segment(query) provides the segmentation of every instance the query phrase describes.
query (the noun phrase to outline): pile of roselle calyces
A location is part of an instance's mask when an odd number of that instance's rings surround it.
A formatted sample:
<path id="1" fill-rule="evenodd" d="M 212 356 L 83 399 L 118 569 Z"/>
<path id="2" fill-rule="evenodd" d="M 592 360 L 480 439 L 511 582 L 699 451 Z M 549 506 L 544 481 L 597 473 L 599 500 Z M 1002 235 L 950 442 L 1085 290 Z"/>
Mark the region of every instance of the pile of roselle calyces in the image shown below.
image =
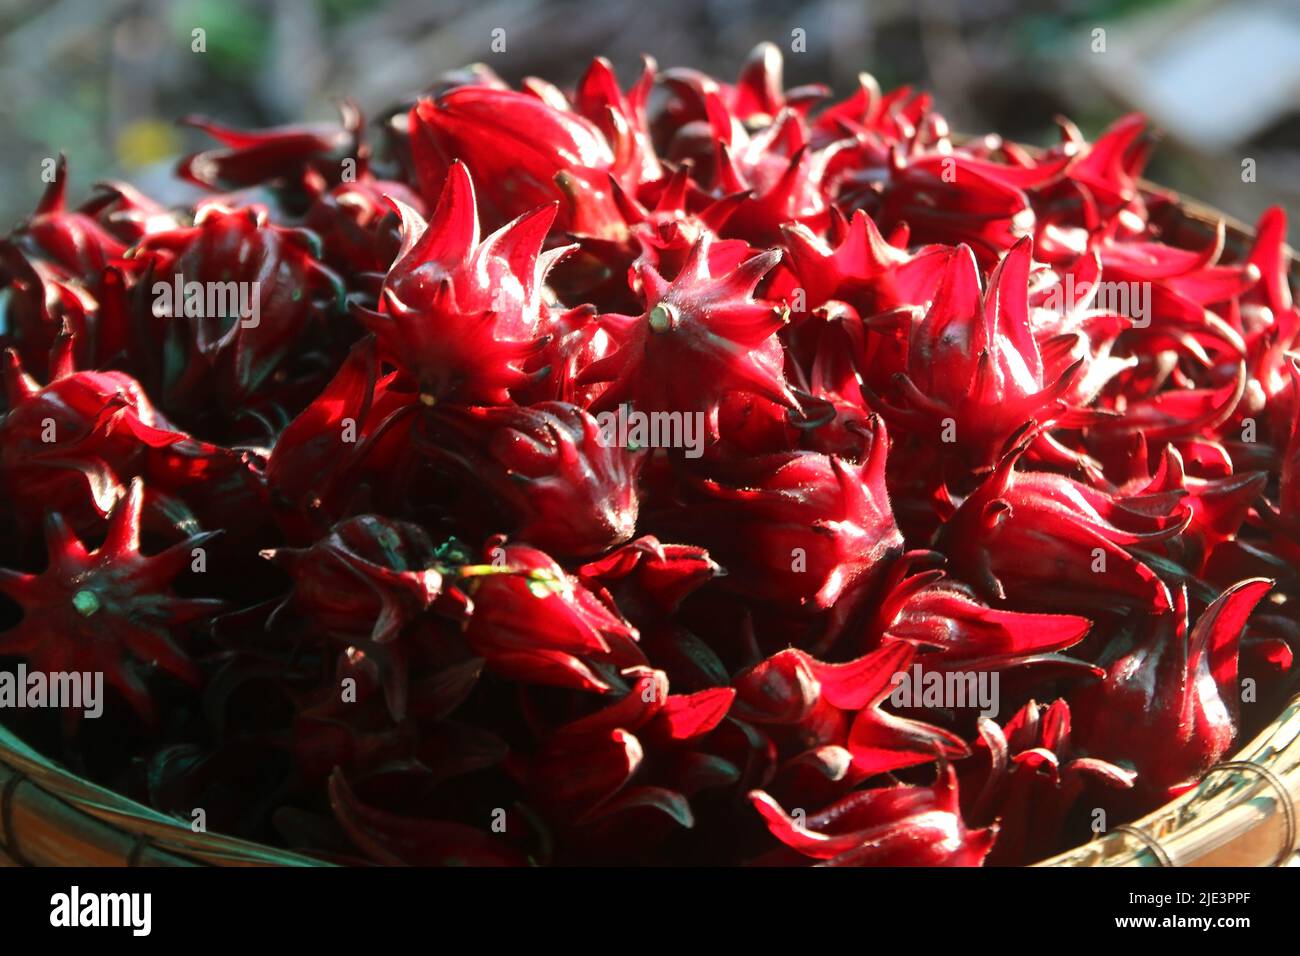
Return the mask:
<path id="1" fill-rule="evenodd" d="M 534 78 L 513 90 L 482 66 L 447 75 L 406 107 L 369 124 L 348 104 L 339 125 L 243 131 L 192 118 L 216 143 L 181 162 L 178 174 L 213 193 L 190 209 L 166 208 L 126 184 L 103 184 L 75 207 L 62 160 L 33 214 L 0 246 L 5 402 L 0 428 L 0 665 L 104 675 L 103 716 L 31 707 L 0 712 L 12 730 L 76 772 L 185 821 L 339 862 L 396 864 L 961 865 L 1032 863 L 1169 802 L 1278 714 L 1300 629 L 1300 363 L 1282 210 L 1265 213 L 1250 249 L 1227 250 L 1223 231 L 1173 245 L 1180 198 L 1138 184 L 1152 141 L 1141 116 L 1124 117 L 1090 143 L 1069 122 L 1047 149 L 953 136 L 925 93 L 881 90 L 869 76 L 839 102 L 818 86 L 784 90 L 779 53 L 760 46 L 734 83 L 649 63 L 628 90 L 598 58 L 571 92 Z"/>

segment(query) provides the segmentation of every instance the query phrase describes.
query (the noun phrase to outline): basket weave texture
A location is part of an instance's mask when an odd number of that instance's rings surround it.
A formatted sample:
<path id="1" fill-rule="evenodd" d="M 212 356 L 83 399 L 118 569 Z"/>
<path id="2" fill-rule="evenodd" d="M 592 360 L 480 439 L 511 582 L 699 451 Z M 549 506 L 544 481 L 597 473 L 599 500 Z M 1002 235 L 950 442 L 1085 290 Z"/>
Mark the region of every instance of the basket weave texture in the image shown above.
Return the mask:
<path id="1" fill-rule="evenodd" d="M 67 866 L 308 866 L 321 864 L 306 856 L 212 833 L 194 831 L 190 826 L 70 773 L 31 749 L 6 729 L 0 728 L 0 855 L 0 865 Z"/>

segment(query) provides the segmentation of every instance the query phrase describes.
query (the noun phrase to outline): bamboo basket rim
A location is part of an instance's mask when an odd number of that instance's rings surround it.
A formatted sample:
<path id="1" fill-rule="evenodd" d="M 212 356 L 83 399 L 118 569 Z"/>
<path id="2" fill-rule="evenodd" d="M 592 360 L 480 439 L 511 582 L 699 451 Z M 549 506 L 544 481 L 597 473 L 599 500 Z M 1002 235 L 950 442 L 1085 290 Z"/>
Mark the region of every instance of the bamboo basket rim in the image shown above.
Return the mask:
<path id="1" fill-rule="evenodd" d="M 126 865 L 313 866 L 330 865 L 321 860 L 247 840 L 204 831 L 197 832 L 183 822 L 78 776 L 33 749 L 6 727 L 0 729 L 0 851 L 16 863 L 31 865 L 76 865 L 83 860 L 70 854 L 93 847 L 96 865 Z M 68 843 L 67 837 L 80 835 L 83 841 Z M 59 829 L 60 824 L 81 832 L 68 833 Z M 55 828 L 45 833 L 43 825 Z"/>
<path id="2" fill-rule="evenodd" d="M 1300 844 L 1300 695 L 1294 695 L 1273 722 L 1232 758 L 1213 766 L 1192 790 L 1136 821 L 1115 828 L 1089 842 L 1035 864 L 1040 867 L 1131 866 L 1279 866 L 1288 863 Z"/>
<path id="3" fill-rule="evenodd" d="M 0 726 L 0 865 L 61 866 L 334 866 L 322 859 L 216 833 L 195 831 L 184 822 L 80 777 L 32 749 L 7 728 Z M 1300 692 L 1288 701 L 1277 718 L 1231 759 L 1212 767 L 1194 789 L 1138 820 L 1115 828 L 1084 844 L 1033 865 L 1039 867 L 1124 866 L 1273 866 L 1285 864 L 1300 847 Z M 1239 248 L 1253 237 L 1252 228 L 1200 202 L 1143 181 L 1139 184 L 1145 196 L 1170 198 L 1181 224 L 1212 236 L 1222 222 L 1227 240 Z M 1297 254 L 1289 246 L 1285 249 L 1296 272 Z"/>

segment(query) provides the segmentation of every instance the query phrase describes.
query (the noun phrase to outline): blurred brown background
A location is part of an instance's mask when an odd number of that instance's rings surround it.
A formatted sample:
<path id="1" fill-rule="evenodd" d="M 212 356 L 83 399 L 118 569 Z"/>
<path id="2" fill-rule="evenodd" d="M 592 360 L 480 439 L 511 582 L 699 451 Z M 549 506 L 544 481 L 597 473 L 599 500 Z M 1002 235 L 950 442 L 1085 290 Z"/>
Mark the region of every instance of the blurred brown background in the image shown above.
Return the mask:
<path id="1" fill-rule="evenodd" d="M 1091 135 L 1124 111 L 1142 107 L 1167 133 L 1150 175 L 1248 221 L 1276 201 L 1300 215 L 1300 7 L 1294 0 L 1039 0 L 1031 4 L 992 0 L 828 0 L 794 3 L 771 0 L 561 0 L 300 0 L 0 0 L 0 231 L 28 213 L 40 192 L 40 162 L 64 148 L 69 154 L 76 197 L 101 178 L 126 177 L 165 201 L 180 202 L 193 195 L 170 178 L 175 156 L 202 143 L 200 135 L 173 124 L 184 113 L 204 113 L 231 124 L 251 126 L 331 118 L 333 100 L 348 94 L 371 114 L 427 85 L 440 71 L 483 60 L 509 81 L 536 74 L 564 85 L 574 81 L 594 53 L 608 55 L 624 78 L 634 77 L 642 51 L 668 66 L 692 64 L 729 80 L 752 45 L 769 39 L 786 51 L 787 85 L 823 80 L 847 94 L 860 70 L 872 72 L 886 89 L 907 82 L 931 89 L 955 129 L 973 132 L 997 131 L 1032 144 L 1054 141 L 1053 115 L 1066 113 Z M 794 30 L 806 31 L 806 52 L 790 52 Z M 491 51 L 493 30 L 505 29 L 506 51 Z M 1254 159 L 1255 183 L 1242 182 L 1242 160 Z M 206 52 L 191 51 L 194 29 L 205 30 Z"/>

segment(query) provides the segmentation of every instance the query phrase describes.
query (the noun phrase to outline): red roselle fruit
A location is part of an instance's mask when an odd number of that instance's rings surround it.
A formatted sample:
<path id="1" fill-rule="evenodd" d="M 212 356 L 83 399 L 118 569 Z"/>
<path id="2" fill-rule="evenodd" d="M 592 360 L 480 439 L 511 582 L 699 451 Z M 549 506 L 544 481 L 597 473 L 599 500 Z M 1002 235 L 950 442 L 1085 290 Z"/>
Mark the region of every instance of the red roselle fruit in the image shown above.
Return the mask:
<path id="1" fill-rule="evenodd" d="M 195 686 L 201 682 L 201 670 L 177 643 L 185 627 L 216 613 L 222 607 L 219 600 L 180 598 L 169 589 L 174 579 L 188 568 L 213 533 L 197 535 L 174 544 L 154 556 L 141 553 L 141 522 L 144 498 L 144 483 L 137 477 L 107 519 L 104 541 L 90 550 L 56 511 L 46 518 L 47 567 L 40 575 L 0 569 L 0 591 L 22 607 L 22 623 L 0 636 L 0 654 L 25 656 L 34 669 L 44 672 L 98 672 L 117 690 L 141 719 L 152 726 L 158 718 L 144 678 L 158 671 Z M 82 712 L 70 707 L 64 715 L 74 725 Z"/>
<path id="2" fill-rule="evenodd" d="M 96 778 L 170 814 L 220 803 L 222 827 L 342 862 L 451 865 L 1024 865 L 1091 838 L 1096 810 L 1114 827 L 1184 792 L 1277 714 L 1300 635 L 1300 327 L 1283 211 L 1268 210 L 1248 244 L 1220 224 L 1193 236 L 1172 197 L 1140 186 L 1152 140 L 1140 115 L 1124 117 L 1092 142 L 1063 120 L 1059 142 L 1037 151 L 994 136 L 956 139 L 926 93 L 883 89 L 867 74 L 844 100 L 818 85 L 786 90 L 777 48 L 761 44 L 732 80 L 646 61 L 629 89 L 597 58 L 571 91 L 532 77 L 515 90 L 484 66 L 445 74 L 370 132 L 350 103 L 337 124 L 242 131 L 205 117 L 186 121 L 215 142 L 178 163 L 179 175 L 214 196 L 171 210 L 126 184 L 104 185 L 78 206 L 62 159 L 29 218 L 0 241 L 0 530 L 0 705 L 9 668 L 103 673 L 113 732 L 89 735 L 80 711 L 24 724 Z"/>

